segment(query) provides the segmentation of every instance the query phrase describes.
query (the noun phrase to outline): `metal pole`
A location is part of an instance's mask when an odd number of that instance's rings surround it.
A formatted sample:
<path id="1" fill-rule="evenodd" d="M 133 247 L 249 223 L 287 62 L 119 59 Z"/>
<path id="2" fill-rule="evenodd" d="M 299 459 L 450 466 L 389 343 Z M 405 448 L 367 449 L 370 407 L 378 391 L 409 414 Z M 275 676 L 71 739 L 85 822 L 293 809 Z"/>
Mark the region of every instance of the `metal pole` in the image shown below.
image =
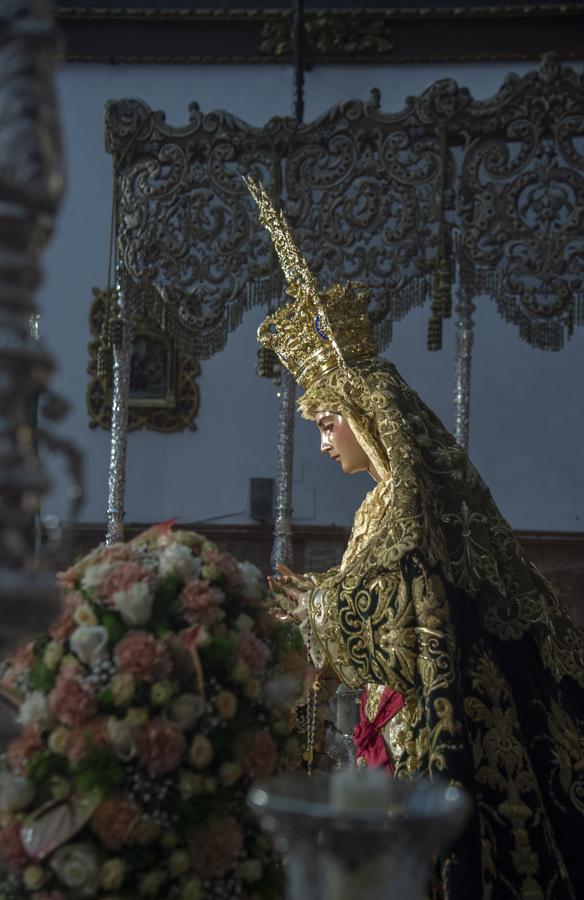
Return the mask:
<path id="1" fill-rule="evenodd" d="M 464 277 L 464 273 L 459 265 L 458 270 L 458 283 L 456 312 L 457 316 L 456 325 L 455 358 L 455 390 L 454 394 L 455 412 L 454 434 L 459 444 L 467 451 L 469 446 L 472 353 L 474 337 L 474 325 L 473 314 L 476 308 L 471 299 L 471 291 Z"/>
<path id="2" fill-rule="evenodd" d="M 296 386 L 294 380 L 287 369 L 283 368 L 281 381 L 277 459 L 276 505 L 274 529 L 274 539 L 271 558 L 272 566 L 282 563 L 291 567 L 293 560 L 292 535 L 292 495 Z M 294 58 L 294 79 L 293 86 L 294 114 L 297 122 L 301 124 L 304 114 L 304 35 L 303 0 L 295 0 L 293 8 Z"/>
<path id="3" fill-rule="evenodd" d="M 124 540 L 125 491 L 128 423 L 128 410 L 130 386 L 131 357 L 132 353 L 134 325 L 132 311 L 127 307 L 118 276 L 116 288 L 117 308 L 117 317 L 113 345 L 113 377 L 110 461 L 108 483 L 107 525 L 106 542 L 108 546 Z"/>
<path id="4" fill-rule="evenodd" d="M 283 368 L 281 385 L 277 453 L 277 477 L 274 534 L 271 561 L 274 568 L 280 563 L 291 566 L 293 561 L 292 536 L 292 485 L 296 387 L 293 379 L 287 369 Z"/>

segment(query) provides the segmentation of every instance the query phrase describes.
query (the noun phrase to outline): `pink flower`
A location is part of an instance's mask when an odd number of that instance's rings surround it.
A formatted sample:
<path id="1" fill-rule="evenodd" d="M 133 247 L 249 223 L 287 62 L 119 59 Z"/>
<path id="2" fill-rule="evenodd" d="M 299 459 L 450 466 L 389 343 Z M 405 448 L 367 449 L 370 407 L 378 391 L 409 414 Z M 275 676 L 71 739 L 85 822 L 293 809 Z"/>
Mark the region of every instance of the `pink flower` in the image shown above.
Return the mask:
<path id="1" fill-rule="evenodd" d="M 109 747 L 111 744 L 107 728 L 107 716 L 100 716 L 95 718 L 83 725 L 75 729 L 71 736 L 68 744 L 67 753 L 70 762 L 74 763 L 83 759 L 94 746 Z"/>
<path id="2" fill-rule="evenodd" d="M 172 663 L 165 644 L 147 632 L 141 631 L 131 631 L 116 645 L 115 652 L 116 660 L 121 671 L 131 673 L 143 681 L 152 682 L 158 679 L 167 677 L 171 673 Z"/>
<path id="3" fill-rule="evenodd" d="M 260 639 L 252 632 L 246 632 L 241 635 L 238 649 L 238 653 L 240 657 L 249 667 L 254 674 L 259 674 L 264 670 L 271 657 L 271 651 L 268 645 Z"/>
<path id="4" fill-rule="evenodd" d="M 217 820 L 196 832 L 191 844 L 191 856 L 193 867 L 202 875 L 206 877 L 214 877 L 222 875 L 234 866 L 243 846 L 243 836 L 235 820 L 231 815 Z"/>
<path id="5" fill-rule="evenodd" d="M 240 758 L 240 762 L 243 770 L 250 778 L 260 778 L 269 776 L 273 771 L 276 765 L 277 759 L 277 747 L 269 731 L 263 730 L 254 733 Z"/>
<path id="6" fill-rule="evenodd" d="M 223 576 L 230 587 L 235 588 L 242 584 L 243 578 L 241 571 L 237 562 L 230 554 L 219 551 L 216 547 L 203 551 L 202 558 L 204 567 L 208 567 L 211 571 L 218 570 L 219 577 Z"/>
<path id="7" fill-rule="evenodd" d="M 31 862 L 22 844 L 20 834 L 20 823 L 14 820 L 0 831 L 0 855 L 5 862 L 8 869 L 12 871 L 20 871 L 26 868 Z"/>
<path id="8" fill-rule="evenodd" d="M 134 828 L 140 819 L 141 811 L 126 797 L 122 795 L 116 795 L 103 801 L 97 808 L 90 821 L 90 828 L 96 836 L 108 850 L 116 852 L 125 844 L 129 843 Z"/>
<path id="9" fill-rule="evenodd" d="M 75 677 L 75 672 L 66 670 L 58 676 L 55 686 L 49 696 L 49 707 L 58 720 L 60 722 L 71 727 L 81 726 L 95 715 L 97 707 L 96 702 L 89 688 Z"/>
<path id="10" fill-rule="evenodd" d="M 186 748 L 186 742 L 182 733 L 174 727 L 161 719 L 153 719 L 136 733 L 136 738 L 138 758 L 142 766 L 152 773 L 164 774 L 176 770 L 179 766 Z"/>
<path id="11" fill-rule="evenodd" d="M 19 646 L 9 661 L 10 667 L 2 683 L 10 687 L 13 687 L 19 676 L 30 668 L 34 660 L 34 641 Z"/>
<path id="12" fill-rule="evenodd" d="M 43 745 L 42 732 L 42 728 L 37 722 L 24 728 L 20 736 L 9 743 L 7 750 L 8 760 L 13 771 L 19 774 L 23 774 L 26 770 L 28 764 L 34 753 L 41 749 Z"/>
<path id="13" fill-rule="evenodd" d="M 183 615 L 190 623 L 199 622 L 208 626 L 212 625 L 224 618 L 225 614 L 219 607 L 224 598 L 223 592 L 217 588 L 210 586 L 207 580 L 195 580 L 187 583 L 180 595 Z"/>
<path id="14" fill-rule="evenodd" d="M 139 582 L 146 581 L 151 581 L 153 577 L 152 573 L 135 562 L 129 561 L 125 561 L 115 565 L 111 571 L 106 575 L 104 581 L 97 589 L 97 593 L 106 600 L 110 600 L 117 591 L 128 591 L 134 585 Z"/>
<path id="15" fill-rule="evenodd" d="M 61 613 L 59 617 L 52 626 L 50 630 L 50 635 L 53 640 L 60 642 L 64 642 L 70 636 L 77 626 L 74 617 L 75 612 L 84 602 L 84 598 L 81 592 L 76 590 L 70 590 L 63 594 L 63 605 Z"/>

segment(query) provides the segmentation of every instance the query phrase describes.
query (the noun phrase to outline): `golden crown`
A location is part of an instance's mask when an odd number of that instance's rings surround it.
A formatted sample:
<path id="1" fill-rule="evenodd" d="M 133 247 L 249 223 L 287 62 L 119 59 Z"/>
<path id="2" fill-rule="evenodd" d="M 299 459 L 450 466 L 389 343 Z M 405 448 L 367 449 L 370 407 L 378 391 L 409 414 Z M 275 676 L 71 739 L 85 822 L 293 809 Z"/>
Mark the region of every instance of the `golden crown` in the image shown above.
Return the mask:
<path id="1" fill-rule="evenodd" d="M 283 213 L 275 207 L 260 182 L 246 175 L 244 180 L 258 207 L 260 221 L 269 231 L 287 283 L 287 291 L 297 302 L 286 304 L 265 319 L 258 329 L 258 340 L 266 347 L 274 351 L 299 384 L 306 388 L 318 378 L 341 365 L 350 365 L 376 355 L 376 345 L 371 322 L 367 313 L 368 289 L 358 283 L 336 284 L 325 290 L 319 289 L 316 279 L 295 243 Z"/>

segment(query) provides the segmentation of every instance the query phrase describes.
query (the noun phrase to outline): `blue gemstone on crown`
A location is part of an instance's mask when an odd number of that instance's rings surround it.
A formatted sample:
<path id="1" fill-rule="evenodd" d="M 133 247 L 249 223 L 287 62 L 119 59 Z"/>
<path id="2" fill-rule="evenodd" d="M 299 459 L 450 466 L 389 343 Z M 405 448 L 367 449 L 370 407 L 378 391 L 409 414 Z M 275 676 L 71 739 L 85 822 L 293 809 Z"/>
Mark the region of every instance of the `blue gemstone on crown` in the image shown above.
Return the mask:
<path id="1" fill-rule="evenodd" d="M 329 339 L 327 335 L 321 330 L 320 325 L 320 317 L 318 314 L 315 318 L 315 329 L 317 333 L 323 340 L 328 341 Z"/>

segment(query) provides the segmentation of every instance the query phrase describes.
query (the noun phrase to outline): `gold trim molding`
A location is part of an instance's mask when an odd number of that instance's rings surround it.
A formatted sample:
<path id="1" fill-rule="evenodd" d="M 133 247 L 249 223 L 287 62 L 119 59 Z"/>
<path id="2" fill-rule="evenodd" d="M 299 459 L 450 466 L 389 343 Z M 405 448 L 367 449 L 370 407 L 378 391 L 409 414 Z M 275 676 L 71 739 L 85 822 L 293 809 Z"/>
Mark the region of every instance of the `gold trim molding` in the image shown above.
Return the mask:
<path id="1" fill-rule="evenodd" d="M 546 52 L 554 52 L 562 59 L 581 59 L 584 53 L 575 31 L 581 28 L 584 4 L 565 4 L 488 5 L 473 7 L 460 6 L 380 9 L 356 6 L 348 9 L 308 10 L 304 11 L 305 55 L 307 65 L 327 63 L 378 63 L 452 61 L 534 60 Z M 290 11 L 257 7 L 250 9 L 229 8 L 207 9 L 107 6 L 59 6 L 58 19 L 66 38 L 68 61 L 238 64 L 245 63 L 289 63 L 293 60 L 292 15 Z M 146 33 L 149 24 L 158 29 L 155 43 Z M 132 29 L 137 22 L 142 26 L 139 31 Z"/>

